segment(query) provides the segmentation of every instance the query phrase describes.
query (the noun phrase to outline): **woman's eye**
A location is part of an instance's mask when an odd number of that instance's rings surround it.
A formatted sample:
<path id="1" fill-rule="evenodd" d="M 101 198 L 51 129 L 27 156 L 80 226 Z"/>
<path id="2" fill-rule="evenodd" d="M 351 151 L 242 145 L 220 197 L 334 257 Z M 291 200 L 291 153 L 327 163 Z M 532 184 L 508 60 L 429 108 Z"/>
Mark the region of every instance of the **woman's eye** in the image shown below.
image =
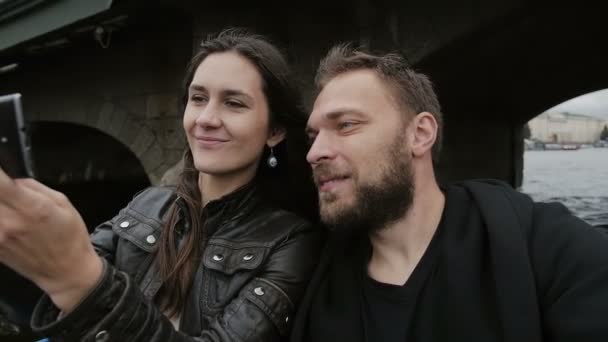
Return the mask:
<path id="1" fill-rule="evenodd" d="M 309 147 L 311 147 L 313 144 L 315 140 L 316 136 L 311 135 L 307 135 L 306 138 L 306 142 Z"/>
<path id="2" fill-rule="evenodd" d="M 244 105 L 240 102 L 232 100 L 229 100 L 225 102 L 227 106 L 237 108 L 241 108 L 246 106 Z"/>
<path id="3" fill-rule="evenodd" d="M 191 101 L 194 102 L 198 103 L 206 101 L 206 97 L 202 95 L 198 94 L 192 94 L 190 98 Z"/>

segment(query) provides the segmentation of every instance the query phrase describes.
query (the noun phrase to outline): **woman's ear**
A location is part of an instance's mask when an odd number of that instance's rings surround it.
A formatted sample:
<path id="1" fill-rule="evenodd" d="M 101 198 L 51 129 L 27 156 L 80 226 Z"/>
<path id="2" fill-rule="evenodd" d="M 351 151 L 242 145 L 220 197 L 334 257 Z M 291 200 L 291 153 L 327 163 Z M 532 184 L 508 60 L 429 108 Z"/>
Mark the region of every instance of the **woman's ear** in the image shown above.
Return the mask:
<path id="1" fill-rule="evenodd" d="M 278 127 L 274 127 L 270 130 L 270 134 L 268 139 L 267 140 L 267 144 L 270 148 L 275 146 L 285 139 L 286 133 L 286 132 L 285 128 L 277 126 Z"/>

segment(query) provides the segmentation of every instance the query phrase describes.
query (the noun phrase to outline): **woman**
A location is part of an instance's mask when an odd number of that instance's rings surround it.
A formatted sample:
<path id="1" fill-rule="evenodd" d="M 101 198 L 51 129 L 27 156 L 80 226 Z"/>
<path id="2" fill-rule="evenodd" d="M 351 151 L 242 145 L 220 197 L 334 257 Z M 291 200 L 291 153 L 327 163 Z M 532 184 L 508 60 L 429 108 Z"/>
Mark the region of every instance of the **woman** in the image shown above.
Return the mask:
<path id="1" fill-rule="evenodd" d="M 322 239 L 321 233 L 306 220 L 287 210 L 300 211 L 303 216 L 316 211 L 308 167 L 305 163 L 304 127 L 306 118 L 300 110 L 286 60 L 276 48 L 261 37 L 227 30 L 215 38 L 203 42 L 198 53 L 193 58 L 185 79 L 184 113 L 183 124 L 189 147 L 184 159 L 184 169 L 176 189 L 150 188 L 138 194 L 116 217 L 96 228 L 89 240 L 81 218 L 64 196 L 30 179 L 11 180 L 0 171 L 0 260 L 37 284 L 46 294 L 36 307 L 32 320 L 33 329 L 55 341 L 280 341 L 288 335 L 293 314 L 316 263 Z"/>

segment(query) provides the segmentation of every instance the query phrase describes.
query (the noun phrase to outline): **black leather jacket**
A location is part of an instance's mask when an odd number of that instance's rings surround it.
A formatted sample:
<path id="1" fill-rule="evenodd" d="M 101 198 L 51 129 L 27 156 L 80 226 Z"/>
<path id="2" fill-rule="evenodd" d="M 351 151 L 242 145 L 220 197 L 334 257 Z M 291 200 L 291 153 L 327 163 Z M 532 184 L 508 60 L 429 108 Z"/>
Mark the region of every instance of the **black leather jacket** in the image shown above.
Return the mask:
<path id="1" fill-rule="evenodd" d="M 181 200 L 170 188 L 150 188 L 140 193 L 114 218 L 96 228 L 92 235 L 92 241 L 97 251 L 104 258 L 104 273 L 98 285 L 72 312 L 58 319 L 59 311 L 45 295 L 38 304 L 32 318 L 32 328 L 53 341 L 262 341 L 282 341 L 288 336 L 296 306 L 301 298 L 318 260 L 323 238 L 323 232 L 296 215 L 269 206 L 256 191 L 255 186 L 247 186 L 206 206 L 206 225 L 210 237 L 203 252 L 202 261 L 196 272 L 190 296 L 180 315 L 180 328 L 177 332 L 172 324 L 154 304 L 152 300 L 161 285 L 156 269 L 153 252 L 160 235 L 164 215 L 175 200 L 185 214 L 185 206 L 179 204 Z M 182 220 L 184 232 L 188 230 L 187 220 Z"/>

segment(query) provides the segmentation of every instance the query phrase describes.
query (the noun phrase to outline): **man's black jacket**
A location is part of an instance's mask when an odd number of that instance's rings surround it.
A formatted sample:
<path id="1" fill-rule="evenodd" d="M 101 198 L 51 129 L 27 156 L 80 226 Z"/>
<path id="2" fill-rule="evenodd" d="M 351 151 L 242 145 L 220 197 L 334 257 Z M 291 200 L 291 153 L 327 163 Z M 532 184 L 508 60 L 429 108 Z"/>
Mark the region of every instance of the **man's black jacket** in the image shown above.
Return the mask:
<path id="1" fill-rule="evenodd" d="M 572 215 L 562 205 L 535 203 L 527 196 L 497 182 L 472 181 L 451 185 L 446 188 L 446 221 L 440 233 L 438 260 L 429 282 L 416 301 L 407 342 L 448 341 L 497 341 L 510 342 L 533 341 L 608 341 L 608 240 L 605 235 Z M 361 317 L 356 278 L 350 270 L 364 269 L 361 265 L 352 265 L 355 260 L 343 240 L 330 239 L 317 270 L 297 314 L 291 337 L 292 342 L 364 341 L 364 322 Z M 375 341 L 374 336 L 368 336 L 367 341 Z"/>

